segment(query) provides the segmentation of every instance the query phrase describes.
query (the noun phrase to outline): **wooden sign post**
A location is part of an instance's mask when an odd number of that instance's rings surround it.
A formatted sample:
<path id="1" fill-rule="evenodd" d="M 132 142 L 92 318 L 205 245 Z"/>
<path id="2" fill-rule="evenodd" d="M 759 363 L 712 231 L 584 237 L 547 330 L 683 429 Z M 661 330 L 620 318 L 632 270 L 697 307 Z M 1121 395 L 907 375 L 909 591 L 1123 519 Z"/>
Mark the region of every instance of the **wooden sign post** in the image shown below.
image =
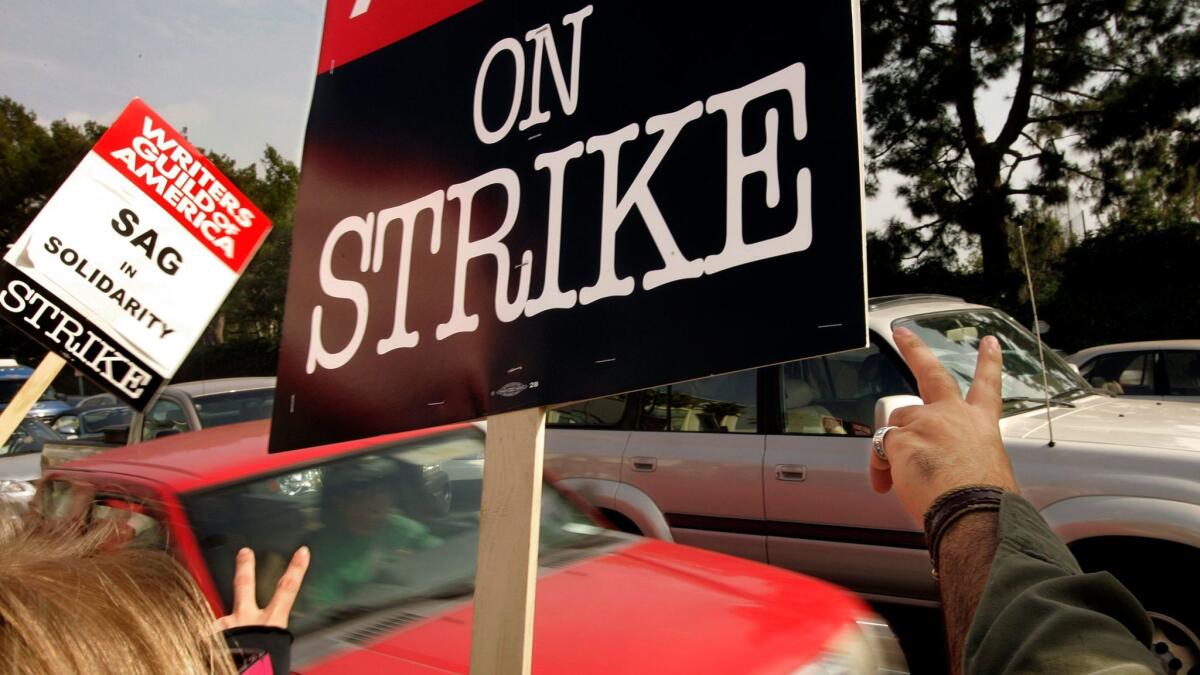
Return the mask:
<path id="1" fill-rule="evenodd" d="M 66 363 L 62 356 L 49 351 L 9 404 L 0 414 L 0 443 L 6 442 L 28 412 L 50 385 Z"/>
<path id="2" fill-rule="evenodd" d="M 530 673 L 539 540 L 545 422 L 544 409 L 535 408 L 489 416 L 486 442 L 479 542 L 477 557 L 471 663 L 471 675 L 524 675 Z"/>

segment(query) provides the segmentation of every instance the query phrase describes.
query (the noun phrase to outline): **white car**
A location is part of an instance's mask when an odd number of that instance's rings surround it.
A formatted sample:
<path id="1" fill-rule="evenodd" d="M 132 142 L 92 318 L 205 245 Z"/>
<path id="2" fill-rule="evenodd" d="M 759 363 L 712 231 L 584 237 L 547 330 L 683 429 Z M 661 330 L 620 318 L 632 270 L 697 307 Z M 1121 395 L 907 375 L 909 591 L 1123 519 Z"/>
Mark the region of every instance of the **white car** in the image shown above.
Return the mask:
<path id="1" fill-rule="evenodd" d="M 931 606 L 939 600 L 921 527 L 904 512 L 894 493 L 875 494 L 869 482 L 870 435 L 889 406 L 914 403 L 915 382 L 894 347 L 893 328 L 904 325 L 921 337 L 965 389 L 973 377 L 979 341 L 987 334 L 999 338 L 1004 357 L 1002 434 L 1022 491 L 1087 569 L 1107 569 L 1124 582 L 1152 613 L 1157 653 L 1181 661 L 1183 673 L 1200 662 L 1200 598 L 1195 575 L 1200 566 L 1200 404 L 1122 399 L 1096 391 L 1053 351 L 1045 350 L 1048 404 L 1034 335 L 1001 311 L 944 296 L 900 296 L 872 299 L 869 313 L 870 347 L 563 406 L 548 415 L 545 468 L 603 512 L 613 524 L 633 532 L 751 558 L 830 580 L 879 600 Z"/>
<path id="2" fill-rule="evenodd" d="M 1075 365 L 1092 386 L 1126 397 L 1160 400 L 1200 402 L 1200 340 L 1161 340 L 1103 345 L 1082 350 L 1067 358 L 1068 362 Z"/>

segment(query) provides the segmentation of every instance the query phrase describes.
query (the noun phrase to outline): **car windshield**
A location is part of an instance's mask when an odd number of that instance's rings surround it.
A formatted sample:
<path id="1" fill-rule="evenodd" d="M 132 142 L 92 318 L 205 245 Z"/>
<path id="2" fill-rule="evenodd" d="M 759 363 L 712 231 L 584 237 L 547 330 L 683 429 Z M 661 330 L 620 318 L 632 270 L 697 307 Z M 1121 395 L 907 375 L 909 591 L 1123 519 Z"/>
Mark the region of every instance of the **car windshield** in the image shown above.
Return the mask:
<path id="1" fill-rule="evenodd" d="M 202 428 L 207 428 L 267 418 L 271 415 L 275 391 L 273 387 L 253 390 L 202 395 L 194 397 L 194 403 Z"/>
<path id="2" fill-rule="evenodd" d="M 243 545 L 255 549 L 259 600 L 266 603 L 292 552 L 303 543 L 309 546 L 313 557 L 289 626 L 300 635 L 362 613 L 471 594 L 478 536 L 483 444 L 482 433 L 473 428 L 377 448 L 371 452 L 183 498 L 184 505 L 211 574 L 226 607 L 230 607 L 235 555 Z M 624 541 L 621 535 L 600 528 L 548 484 L 543 491 L 540 540 L 542 564 L 584 555 L 602 544 Z"/>
<path id="3" fill-rule="evenodd" d="M 0 455 L 11 455 L 31 453 L 41 451 L 44 441 L 61 439 L 62 436 L 43 423 L 35 419 L 25 418 L 20 423 L 18 427 L 0 447 Z"/>
<path id="4" fill-rule="evenodd" d="M 896 321 L 894 327 L 903 326 L 915 332 L 931 349 L 956 380 L 965 396 L 973 377 L 980 339 L 988 335 L 994 335 L 1001 344 L 1003 355 L 1002 397 L 1005 401 L 1005 412 L 1014 412 L 1045 404 L 1047 386 L 1051 398 L 1061 402 L 1092 393 L 1091 387 L 1048 347 L 1044 350 L 1046 370 L 1046 387 L 1044 387 L 1036 339 L 1031 333 L 1000 312 L 991 310 L 975 310 L 917 316 Z"/>

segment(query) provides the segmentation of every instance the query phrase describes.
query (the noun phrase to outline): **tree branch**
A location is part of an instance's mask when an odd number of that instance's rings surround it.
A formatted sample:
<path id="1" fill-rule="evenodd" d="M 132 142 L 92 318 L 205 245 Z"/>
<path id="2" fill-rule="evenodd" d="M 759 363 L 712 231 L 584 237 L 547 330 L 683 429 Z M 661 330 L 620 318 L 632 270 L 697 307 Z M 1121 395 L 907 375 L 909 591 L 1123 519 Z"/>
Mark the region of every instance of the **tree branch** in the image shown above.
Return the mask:
<path id="1" fill-rule="evenodd" d="M 1047 190 L 1043 188 L 1031 186 L 1027 186 L 1023 188 L 1006 188 L 1005 193 L 1009 195 L 1019 195 L 1044 196 L 1048 194 Z"/>
<path id="2" fill-rule="evenodd" d="M 1042 152 L 1031 154 L 1032 155 L 1018 155 L 1016 160 L 1010 165 L 1008 173 L 1005 179 L 1005 184 L 1009 184 L 1016 170 L 1022 162 L 1044 158 L 1049 153 Z"/>
<path id="3" fill-rule="evenodd" d="M 954 72 L 955 108 L 961 124 L 968 151 L 974 161 L 979 162 L 985 143 L 974 106 L 974 79 L 972 75 L 972 56 L 971 52 L 973 39 L 971 7 L 975 4 L 966 0 L 955 0 L 955 29 L 953 50 L 955 62 Z"/>
<path id="4" fill-rule="evenodd" d="M 1003 128 L 995 141 L 995 145 L 1001 148 L 1007 148 L 1015 142 L 1028 122 L 1034 84 L 1034 71 L 1037 30 L 1037 7 L 1032 4 L 1026 8 L 1023 47 L 1018 83 L 1013 96 L 1013 102 Z"/>
<path id="5" fill-rule="evenodd" d="M 1064 170 L 1079 176 L 1086 178 L 1095 182 L 1103 182 L 1103 178 L 1087 172 L 1071 164 L 1064 164 Z"/>
<path id="6" fill-rule="evenodd" d="M 911 260 L 920 258 L 932 248 L 934 244 L 940 241 L 944 233 L 944 227 L 941 228 L 927 239 L 921 249 L 911 256 L 902 256 L 901 260 Z M 932 224 L 940 223 L 943 221 L 936 221 Z"/>
<path id="7" fill-rule="evenodd" d="M 1100 110 L 1078 110 L 1069 113 L 1065 113 L 1054 115 L 1049 115 L 1033 117 L 1029 117 L 1028 121 L 1032 123 L 1061 122 L 1065 121 L 1067 122 L 1074 121 L 1081 117 L 1102 114 L 1106 111 Z"/>

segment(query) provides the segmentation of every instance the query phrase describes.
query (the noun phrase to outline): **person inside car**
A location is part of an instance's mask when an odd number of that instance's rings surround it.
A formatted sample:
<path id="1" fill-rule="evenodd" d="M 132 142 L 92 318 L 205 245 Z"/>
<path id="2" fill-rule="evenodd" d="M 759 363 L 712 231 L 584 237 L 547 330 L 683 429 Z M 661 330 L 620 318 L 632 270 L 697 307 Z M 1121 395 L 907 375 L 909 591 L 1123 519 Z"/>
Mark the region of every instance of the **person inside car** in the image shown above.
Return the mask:
<path id="1" fill-rule="evenodd" d="M 874 434 L 871 461 L 871 486 L 880 493 L 895 489 L 903 507 L 914 518 L 923 519 L 935 577 L 939 580 L 951 665 L 955 673 L 1162 673 L 1162 664 L 1148 649 L 1152 628 L 1144 610 L 1132 594 L 1107 572 L 1084 574 L 1073 556 L 1029 502 L 1022 498 L 999 432 L 1002 357 L 998 340 L 989 336 L 981 342 L 974 380 L 965 398 L 951 375 L 913 332 L 898 327 L 894 334 L 898 348 L 916 378 L 924 405 L 901 408 Z"/>
<path id="2" fill-rule="evenodd" d="M 323 523 L 311 540 L 310 548 L 316 552 L 315 561 L 300 601 L 301 611 L 318 613 L 358 594 L 370 594 L 369 585 L 381 581 L 395 557 L 409 551 L 433 548 L 442 542 L 421 522 L 401 512 L 397 504 L 415 502 L 423 490 L 419 474 L 421 468 L 388 457 L 369 456 L 326 468 L 322 478 L 321 512 Z"/>

